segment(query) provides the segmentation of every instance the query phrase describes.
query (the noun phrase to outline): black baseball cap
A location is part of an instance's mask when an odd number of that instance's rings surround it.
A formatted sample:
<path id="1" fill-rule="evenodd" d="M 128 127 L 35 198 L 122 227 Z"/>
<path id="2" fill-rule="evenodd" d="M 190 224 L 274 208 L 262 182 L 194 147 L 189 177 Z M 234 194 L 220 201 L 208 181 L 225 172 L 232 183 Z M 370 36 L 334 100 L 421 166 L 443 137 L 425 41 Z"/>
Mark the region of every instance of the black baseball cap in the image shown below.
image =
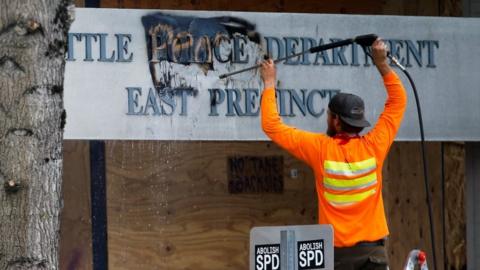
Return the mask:
<path id="1" fill-rule="evenodd" d="M 370 123 L 366 120 L 364 114 L 365 108 L 363 100 L 358 96 L 353 94 L 345 93 L 337 93 L 330 101 L 328 107 L 330 111 L 340 116 L 340 119 L 349 125 L 355 127 L 369 127 Z"/>

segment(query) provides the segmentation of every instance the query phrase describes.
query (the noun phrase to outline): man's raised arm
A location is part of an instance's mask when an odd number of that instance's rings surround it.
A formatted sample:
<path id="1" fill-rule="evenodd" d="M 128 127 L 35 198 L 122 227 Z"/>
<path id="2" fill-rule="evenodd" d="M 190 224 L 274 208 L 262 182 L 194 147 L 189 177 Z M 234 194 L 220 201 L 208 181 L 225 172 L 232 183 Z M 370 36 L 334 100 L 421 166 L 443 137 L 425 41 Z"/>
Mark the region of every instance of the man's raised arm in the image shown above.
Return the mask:
<path id="1" fill-rule="evenodd" d="M 367 140 L 371 141 L 376 146 L 378 151 L 385 155 L 386 154 L 398 131 L 407 105 L 407 96 L 403 85 L 397 74 L 391 69 L 387 61 L 386 50 L 385 44 L 381 40 L 377 40 L 372 45 L 372 54 L 374 62 L 383 79 L 387 95 L 387 99 L 385 105 L 384 110 L 380 116 L 378 121 L 374 128 L 365 136 Z"/>
<path id="2" fill-rule="evenodd" d="M 296 129 L 283 123 L 278 113 L 275 93 L 276 73 L 275 65 L 271 59 L 262 62 L 261 74 L 264 84 L 264 89 L 261 101 L 261 122 L 262 128 L 266 135 L 283 148 L 298 158 L 310 164 L 314 163 L 318 157 L 318 152 L 320 148 L 320 139 L 325 136 L 323 135 Z"/>

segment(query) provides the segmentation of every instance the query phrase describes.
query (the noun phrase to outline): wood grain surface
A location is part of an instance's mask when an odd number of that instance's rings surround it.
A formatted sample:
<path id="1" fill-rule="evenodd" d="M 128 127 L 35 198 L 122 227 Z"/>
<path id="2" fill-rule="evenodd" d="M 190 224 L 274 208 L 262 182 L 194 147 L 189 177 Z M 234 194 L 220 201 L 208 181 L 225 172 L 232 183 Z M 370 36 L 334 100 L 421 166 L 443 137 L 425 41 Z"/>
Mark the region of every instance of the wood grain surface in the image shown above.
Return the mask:
<path id="1" fill-rule="evenodd" d="M 64 207 L 61 215 L 60 242 L 60 269 L 71 270 L 87 270 L 92 269 L 92 246 L 90 188 L 90 170 L 89 147 L 88 141 L 64 141 L 64 147 L 63 188 L 63 199 Z"/>
<path id="2" fill-rule="evenodd" d="M 253 226 L 299 224 L 314 224 L 316 220 L 316 199 L 312 174 L 310 169 L 270 143 L 176 143 L 154 142 L 108 142 L 107 147 L 109 261 L 112 269 L 246 269 L 248 261 L 249 231 Z M 284 155 L 284 165 L 285 185 L 283 194 L 230 194 L 228 190 L 227 168 L 228 158 L 232 155 Z M 297 178 L 293 179 L 289 177 L 291 168 L 299 171 Z"/>

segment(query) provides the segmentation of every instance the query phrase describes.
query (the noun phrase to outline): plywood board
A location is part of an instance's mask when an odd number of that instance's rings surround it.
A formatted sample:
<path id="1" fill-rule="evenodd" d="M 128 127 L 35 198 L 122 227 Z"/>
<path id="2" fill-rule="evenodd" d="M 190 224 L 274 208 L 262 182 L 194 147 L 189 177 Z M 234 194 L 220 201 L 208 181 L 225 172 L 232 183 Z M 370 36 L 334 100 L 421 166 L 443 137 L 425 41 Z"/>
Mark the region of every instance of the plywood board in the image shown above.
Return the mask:
<path id="1" fill-rule="evenodd" d="M 60 268 L 67 270 L 88 270 L 92 269 L 91 222 L 90 185 L 90 172 L 89 143 L 86 141 L 64 141 L 63 194 L 63 198 L 64 206 L 61 215 L 60 244 Z"/>
<path id="2" fill-rule="evenodd" d="M 423 178 L 423 168 L 419 143 L 408 143 L 397 143 L 392 146 L 387 161 L 384 166 L 384 201 L 391 235 L 388 242 L 388 253 L 393 269 L 399 269 L 405 261 L 410 250 L 419 248 L 426 251 L 429 265 L 433 265 L 430 238 L 430 230 L 425 189 Z M 441 191 L 440 187 L 441 181 L 441 166 L 440 143 L 429 143 L 427 149 L 430 184 L 430 191 L 434 213 L 434 218 L 437 261 L 438 265 L 443 265 L 443 260 L 440 256 L 442 239 L 441 226 Z"/>
<path id="3" fill-rule="evenodd" d="M 226 269 L 246 269 L 248 261 L 248 233 L 252 226 L 307 224 L 314 224 L 317 219 L 317 203 L 312 172 L 308 167 L 271 143 L 259 142 L 232 143 L 220 142 L 158 142 L 110 141 L 106 145 L 109 253 L 111 269 Z M 388 247 L 392 270 L 402 266 L 409 249 L 424 248 L 431 259 L 429 227 L 425 199 L 419 143 L 394 143 L 384 167 L 384 202 L 391 234 Z M 65 145 L 64 197 L 65 205 L 62 218 L 61 263 L 63 269 L 91 269 L 91 239 L 88 142 L 67 141 Z M 446 241 L 449 269 L 461 269 L 465 264 L 465 227 L 463 182 L 464 150 L 463 145 L 448 143 L 445 147 L 447 237 Z M 283 170 L 285 186 L 282 194 L 229 194 L 228 189 L 228 158 L 235 155 L 254 156 L 282 155 L 285 162 Z M 438 265 L 443 268 L 441 221 L 441 153 L 440 143 L 428 143 L 429 167 L 436 233 Z"/>
<path id="4" fill-rule="evenodd" d="M 255 226 L 306 224 L 316 224 L 316 198 L 312 173 L 308 167 L 270 143 L 243 143 L 133 142 L 117 142 L 107 142 L 106 156 L 107 160 L 107 182 L 109 253 L 109 264 L 111 269 L 247 269 L 248 263 L 249 230 Z M 230 194 L 228 190 L 227 163 L 228 157 L 234 155 L 252 156 L 273 155 L 284 155 L 284 190 L 282 194 Z M 290 170 L 297 170 L 297 178 L 290 178 Z"/>

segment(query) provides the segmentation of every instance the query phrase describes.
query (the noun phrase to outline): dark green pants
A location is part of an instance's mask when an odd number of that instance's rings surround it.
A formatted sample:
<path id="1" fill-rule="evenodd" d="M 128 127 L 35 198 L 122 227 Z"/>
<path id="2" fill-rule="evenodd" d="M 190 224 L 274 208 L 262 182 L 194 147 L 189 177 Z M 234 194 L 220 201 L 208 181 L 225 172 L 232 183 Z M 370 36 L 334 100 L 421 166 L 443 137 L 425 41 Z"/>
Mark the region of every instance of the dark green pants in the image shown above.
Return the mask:
<path id="1" fill-rule="evenodd" d="M 337 270 L 388 270 L 388 260 L 385 248 L 383 245 L 358 245 L 353 247 L 341 248 L 335 248 L 334 253 L 334 269 Z"/>

